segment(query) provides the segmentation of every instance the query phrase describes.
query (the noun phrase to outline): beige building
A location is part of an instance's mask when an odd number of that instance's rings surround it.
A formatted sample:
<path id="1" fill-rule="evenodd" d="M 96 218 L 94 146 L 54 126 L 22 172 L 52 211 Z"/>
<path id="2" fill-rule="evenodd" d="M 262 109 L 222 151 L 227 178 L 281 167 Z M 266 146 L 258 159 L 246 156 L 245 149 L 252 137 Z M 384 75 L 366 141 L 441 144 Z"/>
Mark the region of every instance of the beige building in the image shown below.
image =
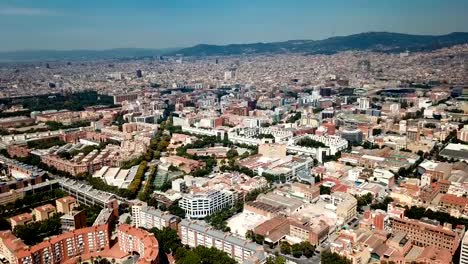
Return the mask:
<path id="1" fill-rule="evenodd" d="M 53 205 L 49 204 L 45 204 L 45 205 L 38 207 L 34 208 L 33 210 L 33 214 L 35 218 L 35 221 L 43 221 L 48 219 L 53 216 L 56 212 L 56 208 Z"/>
<path id="2" fill-rule="evenodd" d="M 24 192 L 21 190 L 10 190 L 10 191 L 3 193 L 0 194 L 0 205 L 6 205 L 6 204 L 15 202 L 18 199 L 22 199 L 24 196 Z"/>
<path id="3" fill-rule="evenodd" d="M 343 218 L 344 223 L 348 223 L 350 221 L 356 216 L 357 212 L 357 201 L 355 197 L 348 193 L 336 192 L 331 195 L 332 204 L 336 206 L 336 212 L 337 216 Z"/>
<path id="4" fill-rule="evenodd" d="M 434 246 L 443 249 L 449 250 L 452 256 L 460 244 L 461 238 L 458 230 L 453 230 L 450 225 L 443 226 L 427 223 L 419 220 L 409 219 L 391 218 L 391 222 L 393 230 L 393 232 L 404 232 L 408 234 L 409 238 L 413 240 L 415 245 L 425 247 L 430 246 Z"/>
<path id="5" fill-rule="evenodd" d="M 66 214 L 70 213 L 70 212 L 74 210 L 72 209 L 78 206 L 77 202 L 75 198 L 71 196 L 67 196 L 56 200 L 56 204 L 57 212 Z"/>
<path id="6" fill-rule="evenodd" d="M 9 263 L 12 264 L 17 263 L 16 252 L 18 250 L 27 247 L 22 240 L 18 239 L 13 235 L 11 231 L 7 230 L 9 231 L 1 231 L 0 234 L 0 255 L 4 256 Z"/>
<path id="7" fill-rule="evenodd" d="M 33 218 L 32 214 L 28 213 L 24 213 L 19 215 L 14 216 L 9 219 L 12 227 L 13 230 L 15 226 L 20 225 L 24 225 L 34 221 Z"/>

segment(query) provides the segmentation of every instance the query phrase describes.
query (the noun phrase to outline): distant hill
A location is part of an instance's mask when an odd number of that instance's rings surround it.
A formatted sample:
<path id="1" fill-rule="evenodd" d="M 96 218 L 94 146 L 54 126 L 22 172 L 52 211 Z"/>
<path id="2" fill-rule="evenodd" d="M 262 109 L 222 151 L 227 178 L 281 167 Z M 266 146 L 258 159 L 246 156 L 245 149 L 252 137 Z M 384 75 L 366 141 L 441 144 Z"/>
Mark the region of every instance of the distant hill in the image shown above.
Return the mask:
<path id="1" fill-rule="evenodd" d="M 215 56 L 232 55 L 255 54 L 271 53 L 275 54 L 288 53 L 321 54 L 333 54 L 339 52 L 351 50 L 362 50 L 382 52 L 401 52 L 406 50 L 413 51 L 428 51 L 450 46 L 468 43 L 468 33 L 458 32 L 439 36 L 417 35 L 383 32 L 369 32 L 345 36 L 328 38 L 323 40 L 292 40 L 283 42 L 261 43 L 242 44 L 216 45 L 202 44 L 170 52 L 169 55 L 174 55 L 179 54 L 185 56 Z"/>
<path id="2" fill-rule="evenodd" d="M 343 51 L 354 50 L 364 50 L 382 52 L 423 51 L 433 50 L 450 46 L 468 43 L 468 33 L 458 32 L 439 36 L 417 35 L 383 32 L 370 32 L 346 36 L 329 38 L 322 40 L 292 40 L 281 42 L 263 43 L 216 45 L 202 44 L 187 48 L 151 49 L 129 48 L 102 50 L 68 50 L 64 51 L 54 50 L 40 50 L 5 52 L 0 52 L 0 62 L 22 62 L 45 61 L 77 61 L 107 59 L 131 59 L 153 57 L 161 55 L 206 56 L 225 56 L 232 55 L 265 54 L 300 53 L 305 54 L 332 54 Z"/>
<path id="3" fill-rule="evenodd" d="M 112 59 L 124 59 L 141 58 L 158 56 L 167 53 L 168 53 L 181 48 L 169 49 L 151 49 L 129 48 L 124 48 L 120 49 L 96 50 L 30 50 L 6 52 L 0 52 L 0 62 L 21 62 L 44 61 L 84 61 L 89 60 Z"/>

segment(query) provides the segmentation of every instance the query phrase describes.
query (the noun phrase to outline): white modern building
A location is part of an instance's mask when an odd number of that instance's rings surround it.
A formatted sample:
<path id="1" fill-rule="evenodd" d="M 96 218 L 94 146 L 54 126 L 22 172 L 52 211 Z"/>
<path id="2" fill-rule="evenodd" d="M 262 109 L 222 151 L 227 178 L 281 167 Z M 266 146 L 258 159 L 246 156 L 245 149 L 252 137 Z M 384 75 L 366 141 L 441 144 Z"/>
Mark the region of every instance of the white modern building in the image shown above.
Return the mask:
<path id="1" fill-rule="evenodd" d="M 199 219 L 204 218 L 216 212 L 225 208 L 233 206 L 237 199 L 237 193 L 227 190 L 219 190 L 212 188 L 214 189 L 203 190 L 193 193 L 185 194 L 179 202 L 179 206 L 186 212 L 186 217 L 190 219 Z"/>
<path id="2" fill-rule="evenodd" d="M 358 99 L 359 109 L 362 110 L 366 110 L 370 108 L 370 102 L 369 98 L 363 97 L 359 98 Z"/>

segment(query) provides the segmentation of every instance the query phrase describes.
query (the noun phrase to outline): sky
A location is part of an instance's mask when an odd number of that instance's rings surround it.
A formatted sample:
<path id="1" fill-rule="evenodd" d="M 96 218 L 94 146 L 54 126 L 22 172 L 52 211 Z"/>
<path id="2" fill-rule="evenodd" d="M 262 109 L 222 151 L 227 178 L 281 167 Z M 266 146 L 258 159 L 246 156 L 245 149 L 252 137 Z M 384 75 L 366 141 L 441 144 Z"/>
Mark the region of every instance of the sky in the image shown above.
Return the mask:
<path id="1" fill-rule="evenodd" d="M 371 31 L 384 31 L 415 34 L 425 34 L 438 35 L 453 32 L 468 32 L 468 0 L 124 0 L 0 0 L 0 51 L 56 49 L 60 50 L 81 49 L 140 48 L 156 48 L 187 47 L 201 43 L 216 44 L 247 43 L 281 41 L 295 39 L 321 39 Z"/>

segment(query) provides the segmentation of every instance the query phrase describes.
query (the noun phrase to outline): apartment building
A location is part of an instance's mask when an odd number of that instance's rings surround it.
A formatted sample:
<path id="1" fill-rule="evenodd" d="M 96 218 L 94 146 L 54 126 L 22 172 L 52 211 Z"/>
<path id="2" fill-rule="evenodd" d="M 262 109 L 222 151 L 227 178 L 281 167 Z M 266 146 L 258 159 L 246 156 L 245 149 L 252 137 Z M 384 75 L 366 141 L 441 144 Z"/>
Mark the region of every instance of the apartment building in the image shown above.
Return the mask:
<path id="1" fill-rule="evenodd" d="M 263 247 L 257 244 L 231 235 L 214 229 L 204 222 L 200 221 L 191 221 L 184 219 L 179 223 L 179 236 L 181 239 L 182 244 L 190 246 L 190 247 L 205 246 L 209 248 L 214 247 L 226 253 L 235 260 L 240 263 L 264 263 L 266 256 Z"/>
<path id="2" fill-rule="evenodd" d="M 154 264 L 159 263 L 159 246 L 158 242 L 153 234 L 141 229 L 137 228 L 131 226 L 126 224 L 118 225 L 118 235 L 119 247 L 122 252 L 137 252 L 140 256 L 137 263 L 140 264 Z"/>
<path id="3" fill-rule="evenodd" d="M 32 247 L 27 246 L 8 231 L 2 231 L 0 234 L 0 249 L 9 259 L 10 263 L 23 264 L 61 263 L 64 263 L 69 260 L 82 255 L 98 252 L 109 249 L 110 230 L 108 225 L 103 225 L 79 229 L 50 238 Z"/>
<path id="4" fill-rule="evenodd" d="M 215 212 L 228 207 L 232 206 L 237 200 L 237 193 L 232 191 L 221 189 L 222 190 L 214 189 L 205 189 L 207 190 L 202 190 L 183 195 L 182 199 L 179 201 L 179 205 L 186 213 L 186 217 L 190 219 L 199 219 L 207 217 Z"/>
<path id="5" fill-rule="evenodd" d="M 132 206 L 132 223 L 137 227 L 143 227 L 147 229 L 156 228 L 161 230 L 166 227 L 177 228 L 177 223 L 179 222 L 179 218 L 166 212 L 147 206 L 143 203 Z"/>
<path id="6" fill-rule="evenodd" d="M 9 203 L 13 203 L 18 199 L 20 199 L 24 198 L 24 194 L 26 194 L 21 190 L 9 190 L 8 192 L 0 193 L 0 205 L 5 205 Z"/>
<path id="7" fill-rule="evenodd" d="M 463 238 L 461 245 L 460 261 L 458 262 L 461 264 L 468 264 L 468 232 L 466 232 Z"/>
<path id="8" fill-rule="evenodd" d="M 63 213 L 66 214 L 72 211 L 74 207 L 76 207 L 78 206 L 77 202 L 75 198 L 71 196 L 67 196 L 56 200 L 56 204 L 57 212 Z"/>
<path id="9" fill-rule="evenodd" d="M 457 210 L 461 213 L 466 212 L 468 211 L 468 198 L 462 197 L 457 196 L 453 194 L 444 194 L 441 198 L 438 205 L 448 211 L 453 210 Z"/>
<path id="10" fill-rule="evenodd" d="M 53 216 L 56 212 L 56 208 L 53 205 L 49 204 L 45 204 L 45 205 L 37 207 L 33 209 L 33 214 L 35 218 L 36 221 L 43 221 L 48 219 Z"/>
<path id="11" fill-rule="evenodd" d="M 105 192 L 94 189 L 90 186 L 81 182 L 70 179 L 59 178 L 58 182 L 61 189 L 77 199 L 80 204 L 89 205 L 97 205 L 104 208 L 117 208 L 118 206 L 117 200 L 115 195 Z"/>
<path id="12" fill-rule="evenodd" d="M 47 181 L 37 184 L 33 185 L 29 185 L 25 187 L 14 190 L 11 190 L 7 192 L 1 193 L 0 194 L 0 205 L 5 205 L 9 203 L 14 203 L 17 199 L 21 199 L 25 197 L 25 195 L 32 195 L 30 194 L 45 192 L 58 188 L 59 185 L 57 180 L 45 180 Z"/>
<path id="13" fill-rule="evenodd" d="M 450 225 L 441 226 L 437 223 L 429 223 L 428 218 L 424 221 L 404 218 L 391 218 L 391 223 L 393 232 L 405 232 L 414 241 L 413 243 L 418 246 L 435 246 L 439 248 L 449 250 L 453 256 L 460 243 L 461 235 L 464 230 L 456 229 L 452 229 Z"/>
<path id="14" fill-rule="evenodd" d="M 75 176 L 79 174 L 82 174 L 88 172 L 88 168 L 90 167 L 90 164 L 86 163 L 77 163 L 64 159 L 61 158 L 55 155 L 45 155 L 41 156 L 41 162 L 42 162 L 47 165 L 47 166 L 56 168 L 58 170 L 69 173 L 70 174 Z"/>
<path id="15" fill-rule="evenodd" d="M 357 202 L 356 198 L 352 195 L 348 193 L 338 192 L 334 192 L 331 196 L 329 201 L 331 205 L 336 206 L 336 211 L 337 216 L 342 218 L 343 219 L 343 223 L 347 223 L 353 219 L 356 216 L 357 212 Z"/>
<path id="16" fill-rule="evenodd" d="M 11 224 L 12 229 L 13 229 L 18 225 L 25 225 L 29 223 L 34 221 L 33 215 L 30 213 L 24 213 L 12 217 L 9 219 Z"/>

